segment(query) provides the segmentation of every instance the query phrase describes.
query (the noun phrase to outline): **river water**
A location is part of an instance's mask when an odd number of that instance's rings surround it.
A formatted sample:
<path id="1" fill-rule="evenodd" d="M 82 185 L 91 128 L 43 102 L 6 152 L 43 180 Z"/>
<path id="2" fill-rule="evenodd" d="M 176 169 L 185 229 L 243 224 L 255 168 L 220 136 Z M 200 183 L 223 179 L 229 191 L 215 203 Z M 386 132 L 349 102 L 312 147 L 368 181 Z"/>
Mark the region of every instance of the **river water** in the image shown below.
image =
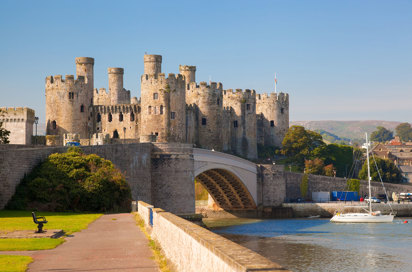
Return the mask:
<path id="1" fill-rule="evenodd" d="M 371 224 L 345 224 L 330 223 L 328 219 L 288 219 L 268 220 L 240 225 L 218 228 L 213 231 L 268 258 L 293 271 L 412 271 L 412 219 L 396 218 L 393 223 Z M 406 219 L 409 223 L 403 224 Z"/>

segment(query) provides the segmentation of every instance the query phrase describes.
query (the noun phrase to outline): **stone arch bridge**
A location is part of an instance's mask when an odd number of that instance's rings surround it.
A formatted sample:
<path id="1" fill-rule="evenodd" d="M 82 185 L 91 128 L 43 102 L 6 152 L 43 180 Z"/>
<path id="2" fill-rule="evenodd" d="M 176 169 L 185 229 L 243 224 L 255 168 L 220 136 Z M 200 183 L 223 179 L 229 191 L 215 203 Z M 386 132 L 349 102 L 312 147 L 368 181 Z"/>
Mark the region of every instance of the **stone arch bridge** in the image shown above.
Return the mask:
<path id="1" fill-rule="evenodd" d="M 202 149 L 194 148 L 189 144 L 167 143 L 133 143 L 129 144 L 120 144 L 93 146 L 81 146 L 85 153 L 93 153 L 112 161 L 124 174 L 132 190 L 132 199 L 141 200 L 174 213 L 195 213 L 195 178 L 202 183 L 217 204 L 225 210 L 255 210 L 258 205 L 272 205 L 281 203 L 285 197 L 284 189 L 275 189 L 279 194 L 275 197 L 268 195 L 269 190 L 262 187 L 262 167 L 251 162 L 228 154 Z M 12 196 L 20 180 L 49 155 L 66 151 L 67 147 L 41 147 L 10 145 L 2 145 L 0 149 L 0 209 L 4 207 Z M 266 181 L 265 185 L 275 187 Z"/>

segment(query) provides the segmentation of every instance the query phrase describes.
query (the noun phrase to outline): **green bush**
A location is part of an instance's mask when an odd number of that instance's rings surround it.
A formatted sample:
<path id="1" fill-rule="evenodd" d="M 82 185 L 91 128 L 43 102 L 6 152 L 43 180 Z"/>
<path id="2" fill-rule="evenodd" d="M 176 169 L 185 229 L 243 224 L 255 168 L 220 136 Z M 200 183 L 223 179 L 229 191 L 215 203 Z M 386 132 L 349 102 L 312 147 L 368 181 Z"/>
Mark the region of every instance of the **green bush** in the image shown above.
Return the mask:
<path id="1" fill-rule="evenodd" d="M 46 211 L 97 211 L 101 212 L 112 211 L 126 211 L 130 209 L 131 193 L 130 189 L 124 177 L 119 170 L 114 167 L 113 163 L 94 154 L 86 155 L 77 147 L 70 147 L 66 153 L 59 154 L 57 153 L 50 155 L 47 160 L 35 168 L 29 175 L 24 177 L 17 189 L 15 194 L 6 207 L 9 209 L 34 209 Z"/>
<path id="2" fill-rule="evenodd" d="M 347 182 L 347 187 L 348 191 L 355 191 L 359 193 L 360 187 L 360 180 L 358 179 L 348 179 Z"/>
<path id="3" fill-rule="evenodd" d="M 300 185 L 300 189 L 302 198 L 304 198 L 305 199 L 307 195 L 308 189 L 308 174 L 304 174 L 302 177 L 301 183 Z"/>

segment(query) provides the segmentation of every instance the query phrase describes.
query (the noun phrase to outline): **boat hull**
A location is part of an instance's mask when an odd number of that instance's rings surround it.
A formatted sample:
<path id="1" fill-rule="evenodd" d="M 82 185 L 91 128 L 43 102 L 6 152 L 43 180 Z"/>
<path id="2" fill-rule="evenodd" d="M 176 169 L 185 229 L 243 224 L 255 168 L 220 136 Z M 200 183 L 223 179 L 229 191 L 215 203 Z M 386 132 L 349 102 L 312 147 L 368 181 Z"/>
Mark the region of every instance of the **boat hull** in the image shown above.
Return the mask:
<path id="1" fill-rule="evenodd" d="M 374 215 L 366 213 L 349 213 L 345 214 L 338 214 L 334 215 L 330 221 L 332 222 L 339 223 L 389 223 L 393 222 L 394 216 L 395 215 Z"/>

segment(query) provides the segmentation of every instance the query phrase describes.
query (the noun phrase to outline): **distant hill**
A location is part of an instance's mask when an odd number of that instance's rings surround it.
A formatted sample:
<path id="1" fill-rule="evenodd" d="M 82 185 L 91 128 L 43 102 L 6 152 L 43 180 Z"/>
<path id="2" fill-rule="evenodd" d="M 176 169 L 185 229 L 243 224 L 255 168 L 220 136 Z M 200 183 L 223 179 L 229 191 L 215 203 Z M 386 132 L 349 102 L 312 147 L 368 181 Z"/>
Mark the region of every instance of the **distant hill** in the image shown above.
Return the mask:
<path id="1" fill-rule="evenodd" d="M 381 126 L 394 132 L 396 126 L 398 126 L 401 122 L 388 121 L 370 120 L 365 121 L 296 121 L 290 122 L 290 126 L 295 125 L 299 125 L 313 131 L 324 131 L 343 139 L 344 141 L 349 139 L 353 142 L 364 142 L 365 131 L 369 134 L 374 131 L 375 131 L 377 126 Z"/>
<path id="2" fill-rule="evenodd" d="M 348 145 L 351 144 L 352 140 L 344 137 L 342 138 L 336 135 L 324 130 L 314 130 L 317 132 L 322 135 L 324 141 L 329 144 L 332 143 L 340 144 L 344 144 Z"/>

